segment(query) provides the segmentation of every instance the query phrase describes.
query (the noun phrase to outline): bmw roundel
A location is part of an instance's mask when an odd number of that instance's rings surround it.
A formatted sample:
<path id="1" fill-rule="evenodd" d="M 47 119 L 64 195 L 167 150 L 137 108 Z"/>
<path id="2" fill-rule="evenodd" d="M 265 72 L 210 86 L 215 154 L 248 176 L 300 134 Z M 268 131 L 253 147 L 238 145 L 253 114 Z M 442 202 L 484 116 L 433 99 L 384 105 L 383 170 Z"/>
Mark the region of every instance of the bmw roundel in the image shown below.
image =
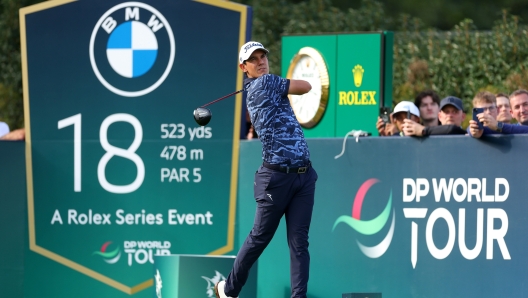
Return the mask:
<path id="1" fill-rule="evenodd" d="M 159 87 L 167 77 L 173 65 L 175 53 L 175 41 L 170 25 L 162 14 L 152 6 L 139 2 L 126 2 L 115 6 L 108 10 L 98 21 L 93 30 L 90 41 L 90 60 L 93 71 L 100 82 L 108 89 L 118 95 L 129 97 L 135 97 L 147 94 Z"/>

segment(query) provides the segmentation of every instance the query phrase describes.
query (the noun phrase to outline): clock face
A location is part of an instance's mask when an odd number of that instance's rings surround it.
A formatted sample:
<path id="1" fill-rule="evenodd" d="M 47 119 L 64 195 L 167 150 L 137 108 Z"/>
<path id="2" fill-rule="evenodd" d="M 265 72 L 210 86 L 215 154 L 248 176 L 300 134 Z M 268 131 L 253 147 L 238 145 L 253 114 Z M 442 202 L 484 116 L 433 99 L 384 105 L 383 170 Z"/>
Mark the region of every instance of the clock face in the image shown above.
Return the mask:
<path id="1" fill-rule="evenodd" d="M 299 123 L 306 128 L 310 128 L 316 125 L 321 119 L 326 108 L 328 99 L 329 81 L 327 68 L 324 60 L 317 50 L 309 47 L 301 48 L 293 60 L 288 71 L 287 78 L 295 80 L 304 80 L 310 83 L 312 87 L 308 93 L 301 95 L 289 95 L 290 102 Z"/>
<path id="2" fill-rule="evenodd" d="M 313 58 L 304 54 L 293 68 L 291 79 L 304 80 L 310 83 L 312 87 L 311 91 L 302 95 L 290 95 L 290 100 L 296 116 L 300 123 L 307 123 L 313 119 L 318 111 L 321 99 L 321 79 L 318 66 Z"/>

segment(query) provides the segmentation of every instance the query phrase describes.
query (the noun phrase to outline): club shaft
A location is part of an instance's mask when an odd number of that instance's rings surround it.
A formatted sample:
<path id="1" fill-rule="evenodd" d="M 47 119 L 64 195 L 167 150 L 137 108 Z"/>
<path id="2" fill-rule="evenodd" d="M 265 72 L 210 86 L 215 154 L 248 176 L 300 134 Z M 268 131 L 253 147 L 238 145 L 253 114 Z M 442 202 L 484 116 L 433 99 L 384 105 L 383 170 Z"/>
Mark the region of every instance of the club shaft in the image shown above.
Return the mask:
<path id="1" fill-rule="evenodd" d="M 239 90 L 224 96 L 213 101 L 209 103 L 203 105 L 200 107 L 205 107 L 215 103 L 228 97 L 232 96 L 241 92 L 245 90 L 244 89 L 240 89 L 242 90 Z"/>

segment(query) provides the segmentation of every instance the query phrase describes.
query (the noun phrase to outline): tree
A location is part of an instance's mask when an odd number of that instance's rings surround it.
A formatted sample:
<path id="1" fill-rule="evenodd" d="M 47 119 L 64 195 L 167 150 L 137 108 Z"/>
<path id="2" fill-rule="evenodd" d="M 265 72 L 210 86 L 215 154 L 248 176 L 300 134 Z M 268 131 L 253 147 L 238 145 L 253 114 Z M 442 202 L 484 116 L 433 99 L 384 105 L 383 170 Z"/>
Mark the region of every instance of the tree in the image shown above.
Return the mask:
<path id="1" fill-rule="evenodd" d="M 253 7 L 252 39 L 262 42 L 270 51 L 270 73 L 281 74 L 281 38 L 283 34 L 306 34 L 390 30 L 395 32 L 394 45 L 394 65 L 393 96 L 395 103 L 412 98 L 423 89 L 433 89 L 443 96 L 455 95 L 463 99 L 468 108 L 471 104 L 471 99 L 475 93 L 482 90 L 510 92 L 518 88 L 528 88 L 528 27 L 522 24 L 520 18 L 509 14 L 507 10 L 503 10 L 501 15 L 494 19 L 492 30 L 479 31 L 475 22 L 470 19 L 465 19 L 455 25 L 451 31 L 442 31 L 427 25 L 420 19 L 407 14 L 398 13 L 393 7 L 395 0 L 387 0 L 383 3 L 375 0 L 355 0 L 349 3 L 359 3 L 359 7 L 342 9 L 333 6 L 338 0 L 237 0 L 239 2 Z M 19 8 L 41 2 L 43 0 L 0 0 L 0 121 L 5 121 L 13 128 L 23 127 L 22 81 L 21 77 L 19 23 Z M 505 0 L 504 5 L 510 5 L 519 12 L 528 11 L 518 0 Z M 446 0 L 445 5 L 469 5 L 470 0 Z M 400 4 L 421 6 L 414 0 L 402 0 Z M 434 7 L 439 0 L 433 0 L 427 4 Z"/>
<path id="2" fill-rule="evenodd" d="M 18 128 L 23 127 L 24 123 L 22 92 L 21 62 L 20 49 L 20 37 L 19 14 L 19 9 L 36 3 L 42 2 L 42 0 L 1 0 L 0 3 L 0 121 L 5 121 L 12 128 Z"/>

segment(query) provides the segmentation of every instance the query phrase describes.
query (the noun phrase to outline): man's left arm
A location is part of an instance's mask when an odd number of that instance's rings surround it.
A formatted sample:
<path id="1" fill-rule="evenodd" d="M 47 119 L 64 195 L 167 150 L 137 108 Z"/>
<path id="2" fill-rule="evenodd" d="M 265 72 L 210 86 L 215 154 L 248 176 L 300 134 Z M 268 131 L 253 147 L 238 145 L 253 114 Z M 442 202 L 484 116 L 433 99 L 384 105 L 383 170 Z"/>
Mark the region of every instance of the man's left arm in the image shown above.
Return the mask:
<path id="1" fill-rule="evenodd" d="M 288 90 L 288 94 L 299 95 L 305 94 L 306 93 L 310 91 L 312 87 L 310 83 L 304 80 L 296 80 L 290 79 L 289 89 Z"/>

